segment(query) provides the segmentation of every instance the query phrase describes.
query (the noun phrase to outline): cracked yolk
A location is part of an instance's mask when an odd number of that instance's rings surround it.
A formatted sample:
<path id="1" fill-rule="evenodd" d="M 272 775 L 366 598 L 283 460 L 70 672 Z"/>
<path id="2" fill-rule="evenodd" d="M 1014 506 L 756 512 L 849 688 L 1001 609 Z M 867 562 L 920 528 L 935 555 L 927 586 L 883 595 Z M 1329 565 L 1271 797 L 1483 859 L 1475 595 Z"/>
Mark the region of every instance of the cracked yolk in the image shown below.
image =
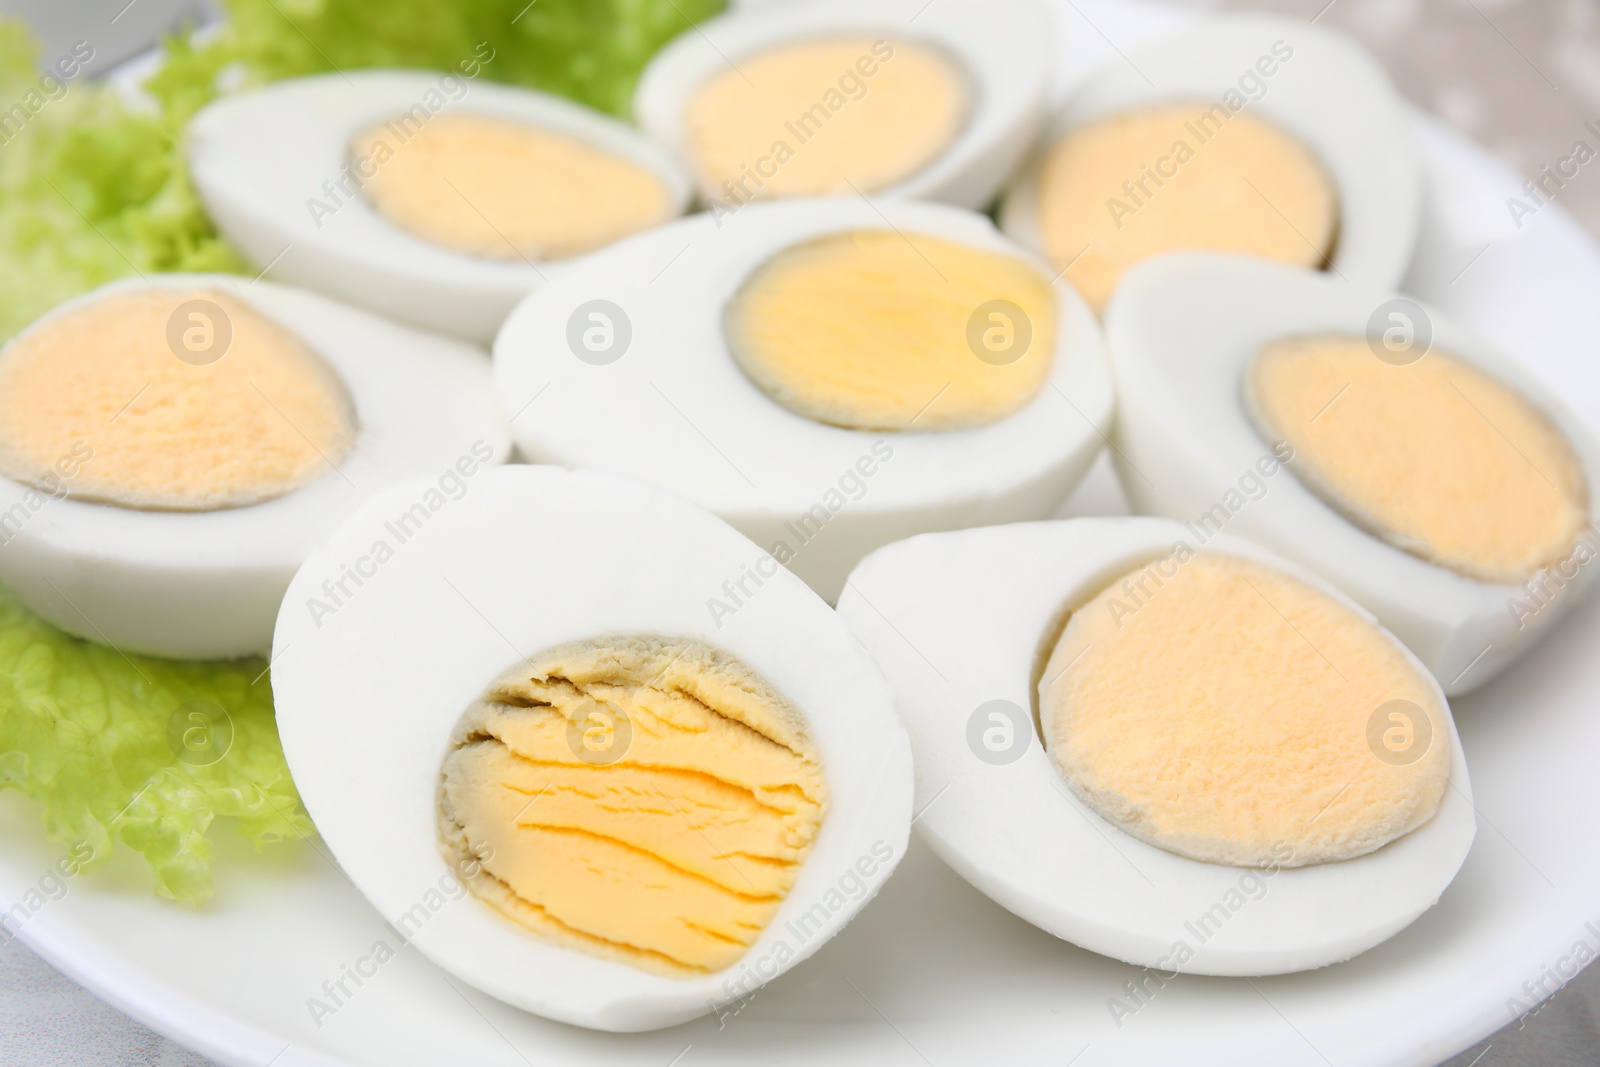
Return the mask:
<path id="1" fill-rule="evenodd" d="M 785 249 L 754 271 L 725 309 L 724 326 L 732 354 L 750 379 L 778 403 L 796 413 L 824 423 L 867 430 L 956 430 L 993 423 L 1023 407 L 1040 392 L 1051 371 L 1056 343 L 1056 303 L 1050 280 L 1035 266 L 1012 256 L 917 234 L 866 230 L 828 235 Z"/>
<path id="2" fill-rule="evenodd" d="M 1148 843 L 1192 859 L 1219 864 L 1298 866 L 1352 858 L 1376 849 L 1430 820 L 1447 788 L 1451 761 L 1448 708 L 1435 683 L 1390 636 L 1349 606 L 1295 579 L 1255 562 L 1214 554 L 1195 554 L 1182 550 L 1123 576 L 1070 616 L 1040 682 L 1040 722 L 1047 750 L 1079 797 L 1107 820 Z"/>
<path id="3" fill-rule="evenodd" d="M 55 315 L 17 339 L 0 354 L 0 475 L 49 491 L 45 476 L 67 455 L 82 459 L 68 490 L 74 499 L 146 509 L 207 510 L 254 504 L 292 492 L 340 461 L 357 432 L 351 402 L 340 379 L 294 335 L 238 299 L 219 291 L 150 289 L 121 292 Z"/>
<path id="4" fill-rule="evenodd" d="M 441 772 L 440 827 L 444 852 L 456 869 L 477 871 L 467 884 L 476 895 L 508 918 L 551 942 L 668 975 L 689 976 L 717 971 L 736 963 L 768 924 L 791 887 L 819 829 L 827 803 L 818 757 L 799 714 L 764 681 L 732 656 L 705 645 L 648 638 L 621 638 L 556 648 L 504 674 L 463 718 Z"/>
<path id="5" fill-rule="evenodd" d="M 424 124 L 406 114 L 363 132 L 350 145 L 351 166 L 372 206 L 391 222 L 425 240 L 465 254 L 503 260 L 537 260 L 576 256 L 667 220 L 673 212 L 668 188 L 656 174 L 626 159 L 572 136 L 505 119 L 465 114 L 430 117 Z"/>
<path id="6" fill-rule="evenodd" d="M 1459 358 L 1434 350 L 1403 366 L 1377 359 L 1364 337 L 1319 336 L 1283 339 L 1264 346 L 1248 372 L 1246 393 L 1250 410 L 1265 437 L 1285 441 L 1295 450 L 1291 469 L 1327 503 L 1370 532 L 1427 561 L 1484 581 L 1517 585 L 1571 553 L 1589 519 L 1587 482 L 1577 455 L 1556 426 L 1522 396 Z"/>
<path id="7" fill-rule="evenodd" d="M 1037 199 L 1038 223 L 1047 254 L 1097 311 L 1104 310 L 1124 273 L 1142 260 L 1172 250 L 1203 250 L 1245 254 L 1302 267 L 1319 268 L 1330 256 L 1337 236 L 1338 205 L 1333 184 L 1309 149 L 1273 125 L 1247 114 L 1229 112 L 1224 105 L 1174 104 L 1117 114 L 1072 130 L 1051 148 L 1040 171 Z"/>
<path id="8" fill-rule="evenodd" d="M 912 42 L 876 40 L 862 37 L 801 41 L 742 58 L 701 85 L 690 98 L 684 116 L 685 141 L 710 197 L 733 203 L 768 197 L 869 193 L 903 182 L 931 163 L 954 141 L 967 117 L 968 91 L 963 73 L 939 51 Z"/>

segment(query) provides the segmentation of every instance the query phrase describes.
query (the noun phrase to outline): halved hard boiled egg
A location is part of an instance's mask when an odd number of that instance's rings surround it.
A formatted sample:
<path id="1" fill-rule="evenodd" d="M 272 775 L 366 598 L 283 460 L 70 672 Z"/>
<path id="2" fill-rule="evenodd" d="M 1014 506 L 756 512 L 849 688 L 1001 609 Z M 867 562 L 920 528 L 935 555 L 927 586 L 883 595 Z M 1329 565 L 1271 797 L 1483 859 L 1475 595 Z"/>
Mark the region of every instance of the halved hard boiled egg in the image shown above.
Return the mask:
<path id="1" fill-rule="evenodd" d="M 706 603 L 756 549 L 726 524 L 661 490 L 600 474 L 511 465 L 478 476 L 467 492 L 405 536 L 401 526 L 433 486 L 417 480 L 373 497 L 309 558 L 285 597 L 277 628 L 272 683 L 284 748 L 302 798 L 344 871 L 394 927 L 444 970 L 516 1007 L 578 1025 L 625 1032 L 674 1025 L 740 1000 L 818 949 L 874 896 L 903 854 L 911 816 L 911 753 L 885 680 L 836 615 L 794 576 L 776 572 L 734 616 L 716 620 Z M 324 606 L 328 584 L 367 565 L 373 573 L 334 613 Z"/>
<path id="2" fill-rule="evenodd" d="M 531 460 L 611 471 L 661 485 L 713 511 L 757 542 L 764 551 L 747 561 L 757 577 L 736 579 L 718 598 L 733 611 L 778 564 L 787 565 L 827 598 L 835 597 L 849 569 L 871 548 L 923 530 L 1044 517 L 1058 507 L 1105 440 L 1113 399 L 1094 317 L 1073 290 L 979 215 L 940 205 L 816 198 L 748 206 L 731 219 L 700 215 L 634 238 L 578 262 L 515 309 L 495 342 L 496 388 L 521 452 Z"/>
<path id="3" fill-rule="evenodd" d="M 1034 523 L 919 536 L 876 551 L 852 574 L 837 609 L 886 671 L 913 742 L 919 832 L 961 875 L 1004 907 L 1060 938 L 1173 978 L 1180 973 L 1246 976 L 1300 971 L 1347 959 L 1394 935 L 1435 903 L 1455 876 L 1473 840 L 1476 822 L 1464 758 L 1443 691 L 1421 662 L 1362 609 L 1307 572 L 1228 534 L 1203 544 L 1183 525 L 1165 520 L 1118 518 Z"/>
<path id="4" fill-rule="evenodd" d="M 490 393 L 489 366 L 481 350 L 402 327 L 300 290 L 228 275 L 172 274 L 112 283 L 54 309 L 0 349 L 0 579 L 31 609 L 66 631 L 130 651 L 185 658 L 221 658 L 266 653 L 283 591 L 308 552 L 371 493 L 425 474 L 435 479 L 435 504 L 464 491 L 469 480 L 507 457 L 511 445 Z M 361 584 L 357 573 L 339 578 L 345 593 Z"/>
<path id="5" fill-rule="evenodd" d="M 1125 272 L 1145 258 L 1174 250 L 1197 249 L 1245 254 L 1330 273 L 1357 283 L 1383 287 L 1397 285 L 1410 259 L 1419 221 L 1420 169 L 1399 99 L 1377 62 L 1341 34 L 1289 19 L 1252 15 L 1213 19 L 1128 53 L 1078 88 L 1053 122 L 1042 146 L 1012 186 L 1000 212 L 1005 232 L 1044 255 L 1102 312 Z"/>
<path id="6" fill-rule="evenodd" d="M 294 79 L 219 99 L 196 115 L 186 131 L 188 162 L 202 201 L 224 235 L 273 277 L 309 286 L 422 327 L 488 341 L 510 308 L 565 260 L 682 214 L 691 193 L 688 178 L 666 153 L 622 122 L 556 97 L 447 72 L 371 70 Z"/>
<path id="7" fill-rule="evenodd" d="M 1043 118 L 1053 58 L 1049 14 L 1033 0 L 996 5 L 970 0 L 942 0 L 933 6 L 917 0 L 827 0 L 731 12 L 686 31 L 651 60 L 636 89 L 633 109 L 644 128 L 688 162 L 703 197 L 719 213 L 761 198 L 881 193 L 936 200 L 973 208 L 985 207 L 1026 152 Z"/>
<path id="8" fill-rule="evenodd" d="M 1321 574 L 1370 610 L 1429 666 L 1452 695 L 1482 685 L 1532 645 L 1592 581 L 1600 534 L 1593 525 L 1592 495 L 1600 480 L 1600 444 L 1555 395 L 1502 351 L 1437 312 L 1389 292 L 1242 258 L 1187 254 L 1150 262 L 1131 273 L 1105 318 L 1119 392 L 1116 467 L 1135 510 L 1185 521 L 1201 540 L 1223 530 L 1262 543 Z"/>

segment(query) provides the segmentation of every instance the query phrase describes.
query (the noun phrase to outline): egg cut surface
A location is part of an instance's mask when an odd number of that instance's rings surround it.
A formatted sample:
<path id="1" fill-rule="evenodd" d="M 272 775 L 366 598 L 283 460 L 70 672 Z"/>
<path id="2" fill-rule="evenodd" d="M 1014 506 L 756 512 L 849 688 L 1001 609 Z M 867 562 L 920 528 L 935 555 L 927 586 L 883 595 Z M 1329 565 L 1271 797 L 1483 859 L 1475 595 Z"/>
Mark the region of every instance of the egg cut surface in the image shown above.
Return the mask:
<path id="1" fill-rule="evenodd" d="M 752 545 L 720 520 L 663 491 L 605 475 L 517 465 L 489 472 L 402 542 L 395 531 L 429 484 L 413 481 L 370 499 L 298 573 L 279 614 L 273 687 L 286 754 L 307 807 L 344 870 L 370 901 L 435 963 L 486 993 L 538 1015 L 593 1028 L 628 1032 L 678 1024 L 747 994 L 816 950 L 866 905 L 903 855 L 911 815 L 911 755 L 886 682 L 837 616 L 794 576 L 777 574 L 735 616 L 714 618 L 706 600 L 747 557 Z M 385 561 L 330 614 L 324 605 L 330 583 L 382 555 Z M 447 902 L 421 922 L 406 918 L 432 890 Z M 355 786 L 347 754 L 374 752 Z M 561 515 L 561 522 L 527 523 L 538 514 Z"/>
<path id="2" fill-rule="evenodd" d="M 1051 124 L 1043 144 L 1006 193 L 999 218 L 1005 232 L 1049 258 L 1102 314 L 1126 271 L 1146 258 L 1176 250 L 1204 250 L 1249 255 L 1384 287 L 1397 284 L 1410 259 L 1419 220 L 1420 170 L 1397 96 L 1377 63 L 1339 33 L 1275 17 L 1250 15 L 1215 19 L 1130 52 L 1125 63 L 1110 64 L 1074 92 Z"/>
<path id="3" fill-rule="evenodd" d="M 187 128 L 187 159 L 202 201 L 224 235 L 277 279 L 304 284 L 416 325 L 476 340 L 488 340 L 515 301 L 546 280 L 561 262 L 682 214 L 692 192 L 686 172 L 663 151 L 628 125 L 567 100 L 482 80 L 484 60 L 467 57 L 461 72 L 375 70 L 305 77 L 223 97 L 199 112 Z"/>
<path id="4" fill-rule="evenodd" d="M 905 181 L 947 149 L 964 124 L 970 93 L 963 73 L 940 52 L 910 41 L 891 42 L 858 36 L 800 42 L 759 53 L 703 83 L 688 101 L 685 118 L 691 156 L 706 188 L 733 200 L 742 181 L 754 196 L 837 195 L 857 188 L 870 193 Z M 795 118 L 791 136 L 807 138 L 789 158 L 773 162 L 773 177 L 755 189 L 749 163 L 768 151 Z M 834 82 L 840 78 L 862 87 L 854 109 Z M 837 96 L 837 111 L 823 101 L 819 110 L 811 111 L 829 92 Z"/>
<path id="5" fill-rule="evenodd" d="M 225 275 L 156 275 L 103 287 L 55 309 L 0 349 L 0 578 L 30 608 L 66 631 L 129 651 L 189 658 L 226 658 L 267 652 L 282 592 L 307 552 L 369 493 L 423 473 L 448 473 L 456 480 L 505 459 L 511 445 L 489 393 L 489 367 L 481 350 L 406 329 L 302 291 Z"/>
<path id="6" fill-rule="evenodd" d="M 1121 404 L 1113 462 L 1136 511 L 1185 521 L 1203 537 L 1224 531 L 1256 540 L 1318 572 L 1373 613 L 1414 651 L 1453 695 L 1483 685 L 1533 645 L 1587 588 L 1600 541 L 1590 512 L 1592 487 L 1600 476 L 1600 449 L 1589 430 L 1515 360 L 1441 314 L 1396 294 L 1242 258 L 1183 253 L 1145 264 L 1131 272 L 1105 318 Z"/>
<path id="7" fill-rule="evenodd" d="M 1034 523 L 924 535 L 877 550 L 853 573 L 838 610 L 885 670 L 908 726 L 918 770 L 919 833 L 968 881 L 1019 916 L 1075 944 L 1164 974 L 1265 975 L 1316 968 L 1349 958 L 1391 937 L 1434 904 L 1460 868 L 1476 832 L 1466 767 L 1444 694 L 1422 664 L 1363 610 L 1308 574 L 1250 543 L 1223 534 L 1202 546 L 1184 526 L 1164 520 L 1117 518 Z"/>
<path id="8" fill-rule="evenodd" d="M 789 566 L 828 599 L 836 596 L 849 569 L 873 547 L 922 530 L 1043 517 L 1058 507 L 1103 443 L 1113 404 L 1095 320 L 1077 294 L 980 216 L 940 205 L 819 198 L 748 206 L 731 219 L 689 218 L 589 257 L 518 307 L 495 342 L 496 388 L 522 454 L 535 461 L 607 470 L 659 484 L 719 514 L 763 548 L 718 600 L 732 611 L 779 565 Z"/>
<path id="9" fill-rule="evenodd" d="M 1484 581 L 1519 585 L 1571 553 L 1589 521 L 1589 490 L 1580 459 L 1557 427 L 1531 403 L 1472 364 L 1438 349 L 1404 364 L 1376 358 L 1367 338 L 1337 335 L 1289 338 L 1264 345 L 1249 367 L 1246 401 L 1264 437 L 1285 442 L 1300 458 L 1304 481 L 1328 503 L 1382 538 L 1440 566 Z"/>
<path id="10" fill-rule="evenodd" d="M 634 110 L 645 130 L 677 151 L 695 174 L 701 197 L 719 211 L 774 197 L 887 193 L 937 200 L 975 208 L 986 205 L 1024 155 L 1043 117 L 1052 64 L 1049 14 L 1033 0 L 996 7 L 966 0 L 931 6 L 892 0 L 826 2 L 731 11 L 688 30 L 651 59 L 635 93 Z"/>

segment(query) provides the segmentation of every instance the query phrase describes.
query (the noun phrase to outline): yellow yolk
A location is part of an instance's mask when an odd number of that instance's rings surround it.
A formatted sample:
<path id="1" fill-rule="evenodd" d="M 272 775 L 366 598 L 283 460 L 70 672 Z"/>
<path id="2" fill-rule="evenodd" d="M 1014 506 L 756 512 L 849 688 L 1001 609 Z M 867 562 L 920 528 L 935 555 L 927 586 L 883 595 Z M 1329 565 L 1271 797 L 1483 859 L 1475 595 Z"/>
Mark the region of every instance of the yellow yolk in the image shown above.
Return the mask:
<path id="1" fill-rule="evenodd" d="M 1362 337 L 1321 336 L 1283 339 L 1268 345 L 1258 354 L 1246 380 L 1248 405 L 1266 437 L 1287 442 L 1296 454 L 1291 467 L 1326 502 L 1374 534 L 1426 560 L 1484 581 L 1518 584 L 1571 552 L 1588 520 L 1588 486 L 1577 456 L 1561 432 L 1522 396 L 1465 362 L 1436 350 L 1405 366 L 1378 359 Z"/>
<path id="2" fill-rule="evenodd" d="M 89 454 L 71 480 L 69 492 L 74 499 L 147 509 L 205 510 L 255 504 L 291 492 L 341 460 L 355 438 L 354 412 L 341 381 L 292 334 L 244 303 L 222 292 L 145 289 L 110 296 L 54 316 L 17 340 L 0 355 L 0 475 L 38 487 L 63 457 Z"/>
<path id="3" fill-rule="evenodd" d="M 926 46 L 859 37 L 806 41 L 741 58 L 698 88 L 687 104 L 684 121 L 686 143 L 710 197 L 734 203 L 765 197 L 867 193 L 903 182 L 934 160 L 952 143 L 966 120 L 968 92 L 964 76 L 944 55 Z"/>
<path id="4" fill-rule="evenodd" d="M 431 117 L 424 125 L 407 115 L 367 130 L 351 142 L 352 169 L 363 181 L 363 191 L 374 207 L 391 222 L 425 240 L 470 255 L 507 260 L 560 258 L 581 254 L 667 220 L 672 212 L 670 192 L 660 178 L 645 168 L 574 137 L 507 120 L 473 115 Z"/>
<path id="5" fill-rule="evenodd" d="M 811 419 L 851 428 L 881 430 L 951 430 L 987 424 L 1019 410 L 1037 395 L 1050 373 L 1055 350 L 1056 304 L 1049 279 L 1025 261 L 924 236 L 885 231 L 861 231 L 826 236 L 782 251 L 753 273 L 725 310 L 725 331 L 733 354 L 747 375 L 779 404 Z"/>
<path id="6" fill-rule="evenodd" d="M 1296 866 L 1346 859 L 1373 851 L 1431 819 L 1447 787 L 1451 761 L 1447 708 L 1430 678 L 1405 655 L 1398 643 L 1352 609 L 1294 579 L 1251 561 L 1211 554 L 1192 555 L 1186 548 L 1121 578 L 1070 616 L 1040 683 L 1040 720 L 1047 749 L 1079 797 L 1110 822 L 1153 845 L 1196 860 L 1222 864 Z"/>
<path id="7" fill-rule="evenodd" d="M 441 836 L 447 858 L 466 872 L 471 891 L 512 920 L 558 944 L 668 975 L 693 976 L 735 964 L 766 927 L 794 882 L 825 815 L 826 794 L 817 753 L 796 710 L 740 661 L 705 645 L 646 638 L 623 638 L 557 648 L 505 674 L 463 718 L 444 764 L 440 801 Z"/>
<path id="8" fill-rule="evenodd" d="M 1097 310 L 1104 310 L 1123 274 L 1140 261 L 1165 252 L 1188 249 L 1240 253 L 1305 267 L 1321 267 L 1329 257 L 1336 239 L 1338 208 L 1335 189 L 1315 156 L 1302 144 L 1268 123 L 1244 113 L 1229 114 L 1223 105 L 1180 104 L 1118 114 L 1071 131 L 1048 151 L 1039 177 L 1037 213 L 1047 254 Z"/>

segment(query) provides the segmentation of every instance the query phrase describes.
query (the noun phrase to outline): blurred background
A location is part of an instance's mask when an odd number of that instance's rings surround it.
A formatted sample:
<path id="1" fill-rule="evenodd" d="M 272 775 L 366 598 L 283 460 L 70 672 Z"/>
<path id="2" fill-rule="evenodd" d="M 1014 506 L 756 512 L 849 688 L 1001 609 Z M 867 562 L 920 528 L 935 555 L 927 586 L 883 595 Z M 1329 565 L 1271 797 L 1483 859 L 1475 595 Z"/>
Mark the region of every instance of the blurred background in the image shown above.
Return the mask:
<path id="1" fill-rule="evenodd" d="M 1600 0 L 1170 0 L 1177 5 L 1202 10 L 1268 10 L 1340 28 L 1356 36 L 1384 62 L 1404 96 L 1485 147 L 1524 178 L 1538 177 L 1540 168 L 1568 155 L 1578 140 L 1600 149 Z M 0 946 L 0 1062 L 11 1067 L 101 1067 L 193 1067 L 207 1062 L 129 1020 L 51 968 L 15 939 Z M 101 74 L 145 49 L 162 33 L 184 23 L 203 23 L 215 17 L 216 7 L 207 0 L 0 0 L 0 15 L 23 18 L 42 42 L 41 57 L 56 57 L 69 51 L 84 25 L 109 26 L 97 34 L 90 74 Z M 1538 1012 L 1448 1062 L 1448 1067 L 1499 1067 L 1512 1064 L 1545 1067 L 1590 1067 L 1600 1063 L 1600 969 L 1590 968 L 1544 1005 Z M 1600 167 L 1583 169 L 1557 193 L 1557 202 L 1600 237 Z"/>

